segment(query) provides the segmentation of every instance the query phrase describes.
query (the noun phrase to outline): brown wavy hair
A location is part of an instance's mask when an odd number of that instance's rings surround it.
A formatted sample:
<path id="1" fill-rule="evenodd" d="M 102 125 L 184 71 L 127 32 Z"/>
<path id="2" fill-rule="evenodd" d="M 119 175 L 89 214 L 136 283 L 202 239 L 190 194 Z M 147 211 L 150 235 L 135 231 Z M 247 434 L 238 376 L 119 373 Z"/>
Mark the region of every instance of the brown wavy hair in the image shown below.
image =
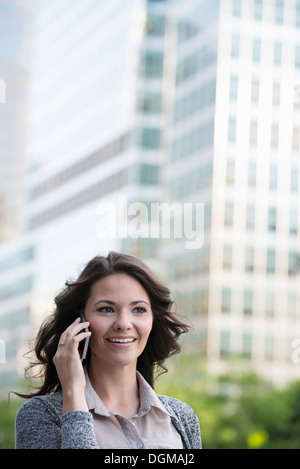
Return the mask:
<path id="1" fill-rule="evenodd" d="M 33 367 L 38 366 L 40 371 L 34 376 L 42 379 L 42 385 L 33 389 L 37 390 L 29 394 L 15 393 L 25 398 L 47 394 L 60 390 L 61 386 L 53 360 L 61 334 L 78 316 L 79 312 L 83 311 L 90 294 L 91 288 L 94 282 L 112 274 L 125 273 L 136 279 L 147 292 L 150 299 L 153 316 L 153 325 L 145 348 L 137 361 L 137 369 L 151 386 L 154 387 L 154 375 L 156 371 L 163 373 L 167 371 L 165 360 L 181 351 L 178 339 L 181 334 L 190 331 L 190 326 L 182 322 L 178 318 L 171 310 L 174 303 L 170 295 L 170 290 L 159 280 L 145 263 L 135 257 L 117 252 L 110 252 L 107 257 L 97 256 L 87 263 L 76 281 L 66 281 L 65 287 L 55 298 L 56 309 L 43 323 L 40 328 L 35 341 L 34 351 L 36 356 L 36 361 L 30 364 L 25 371 L 26 378 Z M 83 365 L 88 365 L 90 360 L 90 353 L 88 353 Z"/>

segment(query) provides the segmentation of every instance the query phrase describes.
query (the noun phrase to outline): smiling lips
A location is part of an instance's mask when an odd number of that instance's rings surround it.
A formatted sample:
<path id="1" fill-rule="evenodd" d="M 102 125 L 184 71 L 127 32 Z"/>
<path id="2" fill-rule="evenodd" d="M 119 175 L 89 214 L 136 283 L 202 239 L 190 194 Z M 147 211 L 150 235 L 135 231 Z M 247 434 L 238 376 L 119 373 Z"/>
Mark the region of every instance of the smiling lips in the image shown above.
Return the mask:
<path id="1" fill-rule="evenodd" d="M 115 337 L 117 338 L 108 338 L 107 340 L 112 343 L 131 343 L 135 341 L 136 339 L 132 337 L 123 337 L 125 338 L 119 337 Z"/>

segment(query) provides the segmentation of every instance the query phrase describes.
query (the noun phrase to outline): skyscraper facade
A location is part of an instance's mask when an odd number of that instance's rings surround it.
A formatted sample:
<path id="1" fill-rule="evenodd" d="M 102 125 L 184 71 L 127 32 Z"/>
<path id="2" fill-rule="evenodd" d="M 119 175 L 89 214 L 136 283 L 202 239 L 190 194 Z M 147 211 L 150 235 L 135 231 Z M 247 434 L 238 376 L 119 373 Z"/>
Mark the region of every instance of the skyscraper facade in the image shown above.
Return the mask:
<path id="1" fill-rule="evenodd" d="M 271 0 L 234 0 L 215 2 L 187 2 L 181 12 L 178 33 L 176 71 L 176 86 L 172 135 L 172 156 L 168 174 L 174 199 L 202 200 L 206 203 L 205 244 L 201 251 L 194 253 L 174 250 L 169 263 L 170 275 L 179 286 L 178 294 L 198 325 L 199 340 L 195 340 L 194 348 L 204 353 L 209 370 L 219 373 L 228 371 L 228 365 L 234 358 L 273 382 L 280 383 L 299 376 L 299 368 L 292 359 L 293 345 L 299 336 L 299 261 L 299 100 L 296 93 L 299 82 L 299 2 Z"/>
<path id="2" fill-rule="evenodd" d="M 125 249 L 140 256 L 155 259 L 152 245 L 136 239 L 129 244 L 126 225 L 129 220 L 128 206 L 140 200 L 159 200 L 158 168 L 161 163 L 159 127 L 161 116 L 156 114 L 160 106 L 157 95 L 161 93 L 163 55 L 160 43 L 161 30 L 147 29 L 147 15 L 143 2 L 121 1 L 104 2 L 92 1 L 65 2 L 57 1 L 49 2 L 41 0 L 37 2 L 34 21 L 34 31 L 26 138 L 27 178 L 27 199 L 23 233 L 19 239 L 0 247 L 0 274 L 1 282 L 0 305 L 1 338 L 6 344 L 5 364 L 0 368 L 3 382 L 11 380 L 18 367 L 22 370 L 25 362 L 20 359 L 28 348 L 28 338 L 34 336 L 40 323 L 54 309 L 53 299 L 69 277 L 76 277 L 80 268 L 93 256 L 106 253 L 113 249 Z M 159 52 L 149 56 L 147 49 L 141 50 L 140 44 L 144 35 L 155 38 Z"/>
<path id="3" fill-rule="evenodd" d="M 185 344 L 185 350 L 198 354 L 210 373 L 227 373 L 233 362 L 260 373 L 273 383 L 281 384 L 299 376 L 299 366 L 292 360 L 293 344 L 300 337 L 299 322 L 298 254 L 299 224 L 299 88 L 300 6 L 299 1 L 257 0 L 119 1 L 104 2 L 88 1 L 68 2 L 39 0 L 36 11 L 26 151 L 28 164 L 26 226 L 21 238 L 0 249 L 1 309 L 1 338 L 27 348 L 25 338 L 33 334 L 40 322 L 53 308 L 53 298 L 69 276 L 75 277 L 79 268 L 94 255 L 120 249 L 145 259 L 168 282 L 177 303 L 177 311 L 191 319 L 196 328 Z M 184 208 L 186 203 L 192 205 L 191 219 L 198 203 L 205 207 L 200 229 L 204 243 L 188 250 L 185 236 L 174 237 L 175 211 Z M 17 367 L 15 348 L 1 372 Z M 171 217 L 166 228 L 167 236 L 162 236 L 161 220 L 165 214 Z M 157 203 L 163 203 L 158 219 L 153 220 Z"/>
<path id="4" fill-rule="evenodd" d="M 25 158 L 26 126 L 26 114 L 28 107 L 28 79 L 31 55 L 31 35 L 33 11 L 35 0 L 26 0 L 22 2 L 15 0 L 10 1 L 0 0 L 0 33 L 1 37 L 0 46 L 0 120 L 1 124 L 0 141 L 0 243 L 6 242 L 17 237 L 23 227 L 23 210 L 25 199 L 25 173 L 26 169 Z"/>

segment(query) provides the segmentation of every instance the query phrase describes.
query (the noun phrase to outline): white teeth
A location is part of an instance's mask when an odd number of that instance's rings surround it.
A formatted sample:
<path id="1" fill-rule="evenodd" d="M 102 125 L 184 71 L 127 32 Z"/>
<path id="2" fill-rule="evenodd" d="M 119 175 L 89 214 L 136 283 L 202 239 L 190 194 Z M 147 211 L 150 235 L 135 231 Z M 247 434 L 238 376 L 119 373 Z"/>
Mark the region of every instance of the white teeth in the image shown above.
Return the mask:
<path id="1" fill-rule="evenodd" d="M 136 339 L 130 338 L 126 339 L 109 339 L 110 342 L 116 342 L 123 343 L 132 342 Z"/>

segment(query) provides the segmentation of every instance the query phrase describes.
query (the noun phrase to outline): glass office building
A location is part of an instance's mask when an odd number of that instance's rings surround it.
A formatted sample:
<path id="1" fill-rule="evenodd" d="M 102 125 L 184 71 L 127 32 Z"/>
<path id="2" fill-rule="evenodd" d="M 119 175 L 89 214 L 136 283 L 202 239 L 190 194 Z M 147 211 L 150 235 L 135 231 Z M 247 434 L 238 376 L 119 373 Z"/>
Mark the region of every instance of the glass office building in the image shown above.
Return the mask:
<path id="1" fill-rule="evenodd" d="M 24 181 L 26 165 L 24 159 L 25 155 L 26 123 L 28 79 L 31 54 L 30 42 L 31 34 L 31 22 L 33 14 L 34 0 L 26 0 L 22 2 L 14 0 L 10 1 L 0 0 L 0 7 L 0 129 L 0 243 L 9 241 L 17 236 L 23 226 L 23 206 L 25 198 Z"/>
<path id="2" fill-rule="evenodd" d="M 120 249 L 145 259 L 169 285 L 177 302 L 177 311 L 186 315 L 195 324 L 195 330 L 184 344 L 184 353 L 196 353 L 211 373 L 227 372 L 234 360 L 280 385 L 299 376 L 299 368 L 292 360 L 294 339 L 300 338 L 299 321 L 298 255 L 299 225 L 299 146 L 300 112 L 298 90 L 300 83 L 300 5 L 298 1 L 256 0 L 189 0 L 183 3 L 176 1 L 40 1 L 36 9 L 30 85 L 26 154 L 28 162 L 26 224 L 21 238 L 0 248 L 0 278 L 7 297 L 0 299 L 1 319 L 7 337 L 23 311 L 31 323 L 14 332 L 21 350 L 41 321 L 53 309 L 53 297 L 63 286 L 66 279 L 77 275 L 77 269 L 96 254 L 104 254 L 113 249 Z M 154 236 L 152 205 L 164 202 L 169 206 L 204 203 L 203 231 L 204 243 L 196 249 L 186 249 L 186 238 Z M 8 368 L 17 369 L 16 353 L 0 369 L 3 378 Z M 142 209 L 148 218 L 138 220 L 133 231 L 128 231 L 129 222 Z"/>
<path id="3" fill-rule="evenodd" d="M 170 274 L 184 310 L 188 310 L 197 327 L 192 349 L 204 355 L 209 370 L 218 373 L 228 372 L 232 360 L 240 360 L 241 368 L 245 367 L 259 372 L 267 379 L 278 384 L 299 376 L 299 367 L 292 361 L 293 343 L 299 336 L 299 135 L 299 100 L 297 94 L 299 83 L 299 1 L 234 0 L 215 2 L 186 2 L 179 13 L 173 123 L 171 134 L 171 163 L 167 172 L 173 200 L 202 200 L 206 207 L 204 247 L 200 251 L 187 253 L 175 247 L 168 261 Z"/>
<path id="4" fill-rule="evenodd" d="M 35 4 L 34 0 L 26 0 L 21 2 L 16 0 L 7 1 L 1 0 L 0 5 L 0 249 L 2 253 L 0 263 L 0 276 L 1 280 L 0 293 L 0 372 L 2 381 L 2 373 L 9 377 L 16 376 L 16 359 L 18 352 L 24 324 L 29 324 L 29 309 L 24 301 L 24 296 L 30 289 L 30 274 L 15 275 L 16 266 L 32 256 L 32 251 L 21 245 L 20 252 L 14 250 L 14 244 L 9 244 L 17 241 L 24 227 L 24 210 L 26 198 L 25 178 L 26 172 L 25 148 L 26 144 L 26 115 L 28 108 L 28 91 L 31 56 L 31 44 L 32 22 Z"/>
<path id="5" fill-rule="evenodd" d="M 21 236 L 13 242 L 0 246 L 0 276 L 2 292 L 0 303 L 1 338 L 6 344 L 5 362 L 0 369 L 2 383 L 11 379 L 11 372 L 24 369 L 24 362 L 21 358 L 24 351 L 28 350 L 28 338 L 33 337 L 42 319 L 53 311 L 53 300 L 68 278 L 77 276 L 78 272 L 87 261 L 97 254 L 106 254 L 111 250 L 124 249 L 142 256 L 146 253 L 151 264 L 156 264 L 151 244 L 137 240 L 129 243 L 126 230 L 120 240 L 120 230 L 124 230 L 118 220 L 127 214 L 129 206 L 143 195 L 143 201 L 159 200 L 158 168 L 161 163 L 159 128 L 161 117 L 148 112 L 149 96 L 161 94 L 163 52 L 159 51 L 160 64 L 154 63 L 146 48 L 141 52 L 141 42 L 146 34 L 161 51 L 160 31 L 147 30 L 147 14 L 143 2 L 121 1 L 104 2 L 92 1 L 57 1 L 40 1 L 36 2 L 30 82 L 29 88 L 26 143 L 27 177 L 27 195 L 24 228 Z M 110 217 L 113 211 L 119 227 L 114 234 L 111 230 Z M 144 110 L 137 117 L 137 109 Z"/>

